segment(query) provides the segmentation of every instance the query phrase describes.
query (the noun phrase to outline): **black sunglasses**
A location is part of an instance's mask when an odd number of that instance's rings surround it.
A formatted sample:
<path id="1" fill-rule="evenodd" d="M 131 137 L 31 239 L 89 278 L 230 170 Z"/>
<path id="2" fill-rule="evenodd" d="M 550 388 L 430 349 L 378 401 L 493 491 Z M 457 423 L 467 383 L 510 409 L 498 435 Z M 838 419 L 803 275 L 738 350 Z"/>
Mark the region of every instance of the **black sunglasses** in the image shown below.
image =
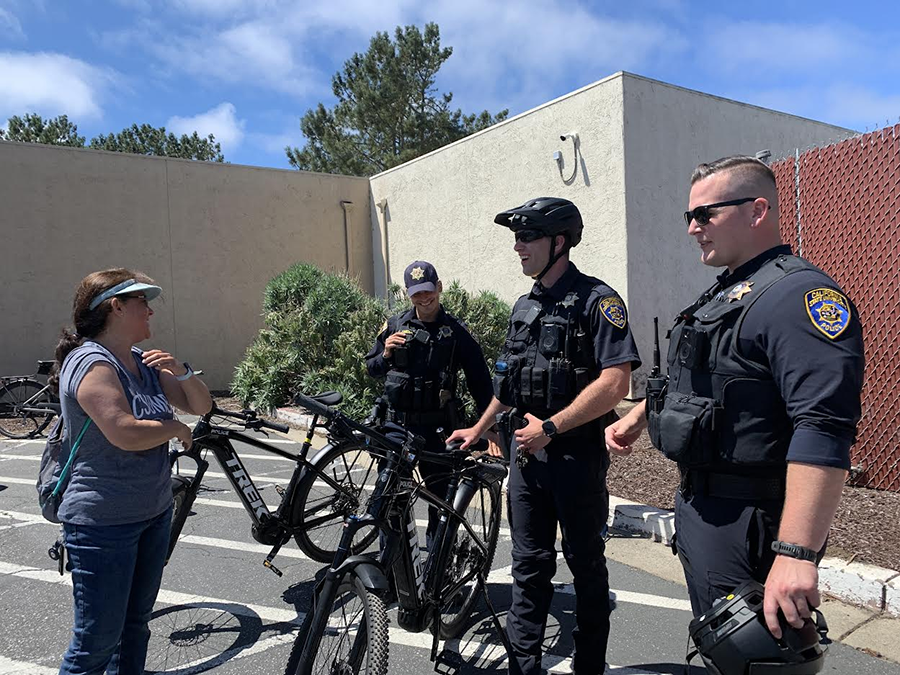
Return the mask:
<path id="1" fill-rule="evenodd" d="M 744 198 L 731 200 L 705 205 L 698 206 L 690 211 L 685 211 L 683 215 L 686 225 L 690 228 L 691 221 L 695 220 L 699 226 L 703 226 L 708 225 L 711 219 L 710 209 L 728 206 L 735 206 L 754 201 L 759 197 L 748 197 Z"/>
<path id="2" fill-rule="evenodd" d="M 116 296 L 115 297 L 122 299 L 138 299 L 142 301 L 144 305 L 147 305 L 149 301 L 147 299 L 145 295 L 134 295 L 125 294 Z"/>
<path id="3" fill-rule="evenodd" d="M 548 235 L 539 230 L 533 230 L 527 229 L 525 230 L 519 230 L 514 233 L 516 242 L 529 243 L 548 236 Z"/>

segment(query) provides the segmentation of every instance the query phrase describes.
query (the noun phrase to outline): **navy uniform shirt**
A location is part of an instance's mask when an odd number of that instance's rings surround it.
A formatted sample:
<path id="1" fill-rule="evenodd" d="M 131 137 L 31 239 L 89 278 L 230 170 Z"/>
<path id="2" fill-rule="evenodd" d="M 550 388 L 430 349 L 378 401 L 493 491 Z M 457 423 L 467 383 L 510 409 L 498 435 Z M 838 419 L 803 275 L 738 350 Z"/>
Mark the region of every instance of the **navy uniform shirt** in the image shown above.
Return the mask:
<path id="1" fill-rule="evenodd" d="M 738 337 L 738 349 L 743 356 L 770 369 L 793 425 L 793 432 L 786 460 L 849 470 L 849 451 L 856 438 L 856 427 L 861 415 L 861 392 L 864 368 L 862 329 L 856 308 L 828 275 L 818 270 L 804 270 L 788 275 L 776 282 L 748 309 Z M 850 313 L 849 320 L 839 334 L 830 336 L 828 324 L 810 306 L 818 289 L 839 293 Z M 771 249 L 742 265 L 731 274 L 726 273 L 719 277 L 721 285 L 726 288 L 744 279 L 770 260 L 780 255 L 791 255 L 790 246 L 782 245 Z"/>
<path id="2" fill-rule="evenodd" d="M 545 288 L 540 282 L 536 282 L 529 293 L 519 298 L 513 309 L 513 316 L 528 300 L 539 301 L 547 314 L 551 313 L 556 304 L 563 300 L 579 278 L 586 279 L 594 286 L 585 306 L 582 325 L 587 329 L 592 343 L 594 361 L 597 366 L 596 378 L 603 369 L 629 362 L 634 372 L 641 364 L 636 344 L 627 321 L 624 304 L 616 292 L 601 280 L 582 274 L 571 261 L 566 271 L 550 288 Z M 512 338 L 512 325 L 510 321 L 508 337 Z M 617 316 L 616 311 L 622 312 Z"/>
<path id="3" fill-rule="evenodd" d="M 367 372 L 374 378 L 381 379 L 393 368 L 392 362 L 383 356 L 386 339 L 403 326 L 425 329 L 434 338 L 443 325 L 450 326 L 457 342 L 453 357 L 452 369 L 455 373 L 461 368 L 465 375 L 467 387 L 475 402 L 478 415 L 482 414 L 490 402 L 493 395 L 491 379 L 481 347 L 468 330 L 463 322 L 447 312 L 441 307 L 435 321 L 426 323 L 418 320 L 414 307 L 405 313 L 391 317 L 378 335 L 374 345 L 366 357 Z"/>

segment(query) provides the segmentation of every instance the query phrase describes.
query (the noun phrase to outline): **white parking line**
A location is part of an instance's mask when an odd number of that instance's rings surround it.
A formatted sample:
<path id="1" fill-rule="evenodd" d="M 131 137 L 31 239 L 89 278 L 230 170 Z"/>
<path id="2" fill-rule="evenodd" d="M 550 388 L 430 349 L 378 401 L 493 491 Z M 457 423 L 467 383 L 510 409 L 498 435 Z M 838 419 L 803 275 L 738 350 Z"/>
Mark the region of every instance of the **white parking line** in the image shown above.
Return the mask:
<path id="1" fill-rule="evenodd" d="M 59 668 L 48 668 L 36 664 L 18 661 L 13 660 L 0 655 L 0 675 L 58 675 Z"/>

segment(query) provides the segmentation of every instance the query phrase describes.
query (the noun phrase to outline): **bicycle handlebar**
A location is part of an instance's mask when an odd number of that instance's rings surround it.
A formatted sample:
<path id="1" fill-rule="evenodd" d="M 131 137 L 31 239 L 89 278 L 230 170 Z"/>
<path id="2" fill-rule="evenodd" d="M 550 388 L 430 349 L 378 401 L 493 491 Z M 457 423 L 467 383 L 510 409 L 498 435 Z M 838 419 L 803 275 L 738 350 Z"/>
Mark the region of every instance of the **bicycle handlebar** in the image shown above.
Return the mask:
<path id="1" fill-rule="evenodd" d="M 252 429 L 266 428 L 281 433 L 287 433 L 290 429 L 287 425 L 271 422 L 258 417 L 256 411 L 252 410 L 244 410 L 239 412 L 220 409 L 214 404 L 213 409 L 204 417 L 221 416 L 236 419 L 244 422 L 247 428 Z"/>
<path id="2" fill-rule="evenodd" d="M 294 395 L 294 403 L 314 414 L 325 418 L 330 422 L 338 411 L 302 394 L 298 393 Z"/>

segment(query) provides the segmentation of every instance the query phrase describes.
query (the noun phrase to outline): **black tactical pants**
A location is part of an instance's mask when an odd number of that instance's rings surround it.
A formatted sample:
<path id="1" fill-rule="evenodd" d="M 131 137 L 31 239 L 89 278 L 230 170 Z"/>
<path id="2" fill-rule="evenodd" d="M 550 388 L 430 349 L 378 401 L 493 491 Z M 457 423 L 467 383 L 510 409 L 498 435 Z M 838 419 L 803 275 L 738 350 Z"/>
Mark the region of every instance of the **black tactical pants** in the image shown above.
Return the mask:
<path id="1" fill-rule="evenodd" d="M 604 672 L 611 609 L 604 543 L 601 533 L 607 518 L 609 501 L 605 479 L 609 462 L 607 453 L 599 442 L 584 441 L 575 447 L 557 439 L 548 446 L 547 461 L 542 462 L 533 457 L 521 471 L 512 461 L 508 489 L 510 526 L 513 542 L 513 575 L 512 603 L 507 619 L 507 631 L 513 648 L 509 673 L 530 675 L 540 673 L 543 642 L 547 618 L 553 594 L 552 579 L 556 570 L 556 545 L 557 523 L 561 526 L 563 538 L 563 554 L 573 575 L 576 595 L 576 627 L 573 632 L 575 647 L 573 670 L 578 675 L 595 675 Z"/>
<path id="2" fill-rule="evenodd" d="M 709 610 L 715 600 L 730 593 L 747 581 L 752 579 L 764 584 L 774 561 L 775 554 L 771 550 L 771 543 L 776 539 L 782 504 L 780 500 L 749 503 L 744 501 L 699 495 L 684 496 L 679 492 L 676 496 L 675 514 L 676 546 L 684 571 L 694 615 L 699 616 Z"/>

